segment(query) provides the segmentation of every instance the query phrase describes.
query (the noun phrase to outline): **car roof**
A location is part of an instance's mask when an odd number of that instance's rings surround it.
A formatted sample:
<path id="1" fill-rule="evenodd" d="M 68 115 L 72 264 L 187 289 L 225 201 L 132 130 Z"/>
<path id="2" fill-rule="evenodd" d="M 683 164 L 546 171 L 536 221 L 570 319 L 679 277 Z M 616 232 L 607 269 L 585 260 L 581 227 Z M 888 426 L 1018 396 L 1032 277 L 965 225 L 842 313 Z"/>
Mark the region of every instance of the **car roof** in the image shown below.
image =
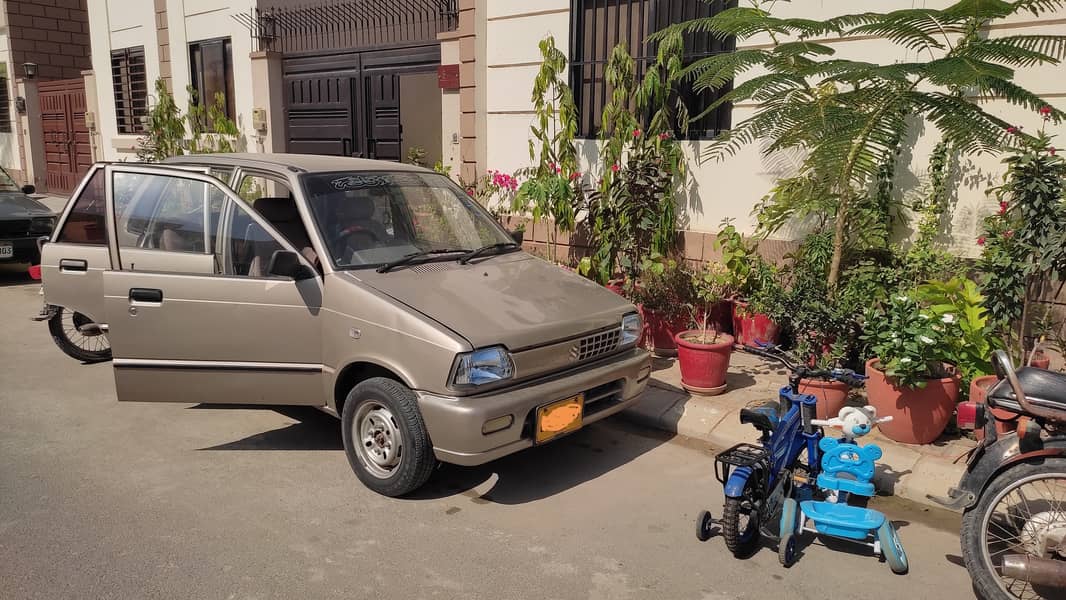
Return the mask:
<path id="1" fill-rule="evenodd" d="M 284 171 L 309 173 L 320 172 L 355 171 L 403 171 L 431 173 L 431 170 L 414 165 L 397 162 L 349 157 L 305 154 L 273 153 L 218 153 L 216 154 L 193 154 L 170 157 L 164 160 L 164 164 L 193 164 L 228 165 L 254 167 L 275 171 Z"/>

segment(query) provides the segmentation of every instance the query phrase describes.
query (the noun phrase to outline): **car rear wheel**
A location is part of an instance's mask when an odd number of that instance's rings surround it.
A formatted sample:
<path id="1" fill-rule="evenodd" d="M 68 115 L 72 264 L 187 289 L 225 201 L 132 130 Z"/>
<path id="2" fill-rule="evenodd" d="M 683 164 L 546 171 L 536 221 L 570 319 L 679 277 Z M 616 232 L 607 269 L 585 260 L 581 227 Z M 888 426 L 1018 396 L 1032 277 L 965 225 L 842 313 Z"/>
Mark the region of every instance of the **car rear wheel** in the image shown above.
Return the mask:
<path id="1" fill-rule="evenodd" d="M 342 410 L 342 432 L 345 451 L 353 471 L 368 488 L 383 495 L 392 497 L 401 496 L 419 488 L 427 481 L 437 463 L 414 393 L 401 383 L 385 378 L 373 378 L 360 383 L 349 394 Z"/>
<path id="2" fill-rule="evenodd" d="M 53 340 L 60 350 L 74 359 L 89 363 L 106 361 L 112 359 L 112 352 L 108 338 L 90 318 L 83 314 L 63 307 L 58 307 L 54 316 L 48 320 L 48 327 Z"/>

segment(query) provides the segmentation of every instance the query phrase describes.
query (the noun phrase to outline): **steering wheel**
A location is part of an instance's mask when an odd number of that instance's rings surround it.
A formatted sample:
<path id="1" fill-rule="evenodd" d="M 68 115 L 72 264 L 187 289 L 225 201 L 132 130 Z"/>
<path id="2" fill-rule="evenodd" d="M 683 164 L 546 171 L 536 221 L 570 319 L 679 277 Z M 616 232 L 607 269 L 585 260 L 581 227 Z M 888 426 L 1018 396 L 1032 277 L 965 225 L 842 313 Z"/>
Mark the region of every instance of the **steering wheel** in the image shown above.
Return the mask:
<path id="1" fill-rule="evenodd" d="M 349 225 L 334 236 L 333 244 L 335 246 L 345 241 L 350 237 L 357 234 L 369 236 L 375 245 L 380 244 L 382 240 L 380 238 L 373 230 L 360 225 Z"/>

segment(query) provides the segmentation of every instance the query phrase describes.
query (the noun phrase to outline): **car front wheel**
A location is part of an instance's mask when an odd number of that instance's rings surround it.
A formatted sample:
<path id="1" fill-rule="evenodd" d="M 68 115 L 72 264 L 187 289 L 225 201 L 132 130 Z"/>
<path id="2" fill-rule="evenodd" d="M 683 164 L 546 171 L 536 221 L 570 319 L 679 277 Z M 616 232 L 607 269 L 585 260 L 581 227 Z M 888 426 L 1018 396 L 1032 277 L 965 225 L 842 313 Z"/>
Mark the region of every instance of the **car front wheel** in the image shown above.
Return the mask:
<path id="1" fill-rule="evenodd" d="M 345 451 L 353 471 L 368 488 L 385 496 L 398 497 L 416 490 L 426 482 L 437 464 L 429 437 L 419 410 L 415 394 L 401 383 L 385 378 L 371 378 L 355 386 L 347 397 L 342 414 L 342 432 Z"/>

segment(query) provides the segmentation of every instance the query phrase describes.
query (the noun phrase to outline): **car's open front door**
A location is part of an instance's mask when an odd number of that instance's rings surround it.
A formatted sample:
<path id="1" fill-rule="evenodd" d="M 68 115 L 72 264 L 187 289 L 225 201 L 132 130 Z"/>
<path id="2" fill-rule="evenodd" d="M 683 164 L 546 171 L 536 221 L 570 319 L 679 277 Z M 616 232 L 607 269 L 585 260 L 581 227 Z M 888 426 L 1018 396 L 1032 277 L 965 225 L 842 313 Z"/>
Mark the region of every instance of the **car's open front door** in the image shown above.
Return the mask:
<path id="1" fill-rule="evenodd" d="M 104 306 L 114 358 L 116 385 L 119 400 L 262 404 L 324 404 L 322 379 L 320 317 L 322 281 L 319 277 L 299 280 L 270 276 L 265 266 L 275 251 L 295 251 L 279 234 L 214 177 L 162 167 L 113 165 L 107 166 L 107 201 L 115 223 L 134 222 L 136 236 L 112 236 L 113 269 L 103 272 Z M 154 253 L 151 265 L 131 267 L 123 258 L 123 252 L 143 255 L 147 251 Z M 152 194 L 154 204 L 145 202 L 144 194 Z M 199 257 L 208 257 L 209 271 Z"/>

